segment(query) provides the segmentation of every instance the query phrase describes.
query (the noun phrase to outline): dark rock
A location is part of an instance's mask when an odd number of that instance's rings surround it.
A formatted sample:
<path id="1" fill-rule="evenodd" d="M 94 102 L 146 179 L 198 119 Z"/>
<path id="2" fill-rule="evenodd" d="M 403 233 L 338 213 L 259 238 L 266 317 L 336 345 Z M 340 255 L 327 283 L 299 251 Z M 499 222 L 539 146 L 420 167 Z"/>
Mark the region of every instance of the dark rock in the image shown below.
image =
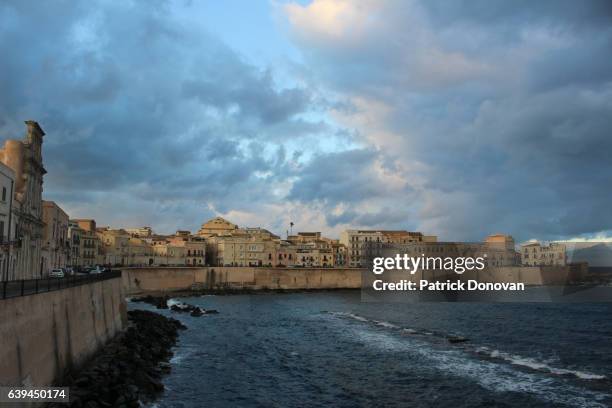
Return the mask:
<path id="1" fill-rule="evenodd" d="M 86 364 L 77 376 L 66 377 L 60 385 L 70 387 L 71 399 L 70 407 L 101 408 L 113 406 L 121 406 L 135 408 L 140 406 L 140 400 L 146 402 L 151 401 L 165 388 L 160 378 L 171 370 L 168 360 L 172 355 L 172 348 L 177 340 L 179 331 L 187 328 L 178 321 L 152 312 L 137 310 L 127 312 L 131 326 L 113 340 L 96 356 Z"/>
<path id="2" fill-rule="evenodd" d="M 199 317 L 203 315 L 204 313 L 200 308 L 196 308 L 189 314 L 194 317 Z"/>
<path id="3" fill-rule="evenodd" d="M 446 339 L 451 343 L 460 343 L 469 341 L 469 339 L 462 336 L 450 336 Z"/>

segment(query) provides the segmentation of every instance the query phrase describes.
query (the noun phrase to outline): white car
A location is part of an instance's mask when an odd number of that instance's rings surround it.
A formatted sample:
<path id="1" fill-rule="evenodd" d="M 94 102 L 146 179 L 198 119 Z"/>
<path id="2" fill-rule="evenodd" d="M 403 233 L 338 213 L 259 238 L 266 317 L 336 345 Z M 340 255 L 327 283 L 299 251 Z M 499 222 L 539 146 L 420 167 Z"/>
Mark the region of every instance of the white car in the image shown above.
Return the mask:
<path id="1" fill-rule="evenodd" d="M 49 277 L 54 278 L 63 278 L 65 277 L 65 273 L 64 272 L 62 269 L 54 269 L 49 273 Z"/>
<path id="2" fill-rule="evenodd" d="M 94 267 L 96 268 L 91 269 L 90 274 L 100 274 L 104 272 L 104 268 L 103 268 L 99 266 Z"/>

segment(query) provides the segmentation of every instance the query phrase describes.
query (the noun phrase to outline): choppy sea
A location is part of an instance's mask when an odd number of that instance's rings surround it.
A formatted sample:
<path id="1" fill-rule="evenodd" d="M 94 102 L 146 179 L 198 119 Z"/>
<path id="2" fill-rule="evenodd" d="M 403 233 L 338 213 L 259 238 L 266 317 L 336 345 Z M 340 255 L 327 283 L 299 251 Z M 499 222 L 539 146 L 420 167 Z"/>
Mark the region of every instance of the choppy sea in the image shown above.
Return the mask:
<path id="1" fill-rule="evenodd" d="M 181 336 L 172 361 L 172 372 L 164 380 L 166 390 L 154 407 L 375 407 L 543 407 L 556 406 L 579 407 L 612 407 L 612 304 L 424 303 L 362 303 L 359 291 L 333 292 L 194 297 L 181 300 L 201 307 L 218 309 L 219 314 L 194 317 L 165 310 L 160 313 L 180 319 L 188 328 Z M 129 307 L 155 309 L 149 305 L 133 303 Z M 448 338 L 464 337 L 466 342 L 452 343 Z"/>

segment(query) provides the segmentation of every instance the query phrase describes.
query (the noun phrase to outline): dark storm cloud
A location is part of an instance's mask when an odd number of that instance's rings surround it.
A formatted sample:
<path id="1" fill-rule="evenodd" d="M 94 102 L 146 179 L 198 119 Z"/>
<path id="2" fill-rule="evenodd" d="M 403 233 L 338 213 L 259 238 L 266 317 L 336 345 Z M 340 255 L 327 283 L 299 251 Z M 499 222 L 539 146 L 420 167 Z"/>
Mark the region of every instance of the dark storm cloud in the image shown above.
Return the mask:
<path id="1" fill-rule="evenodd" d="M 246 69 L 242 72 L 232 72 L 230 76 L 226 73 L 204 80 L 189 80 L 183 83 L 183 92 L 185 96 L 197 98 L 202 104 L 225 110 L 237 107 L 240 115 L 254 118 L 265 124 L 272 124 L 284 121 L 305 110 L 309 103 L 309 96 L 301 89 L 291 89 L 279 91 L 275 91 L 269 72 L 260 76 L 248 77 L 253 74 L 250 69 Z M 220 88 L 218 83 L 226 83 L 226 87 Z"/>
<path id="2" fill-rule="evenodd" d="M 317 201 L 322 201 L 334 203 L 350 203 L 386 194 L 387 186 L 381 184 L 376 176 L 372 163 L 377 158 L 377 151 L 362 149 L 364 150 L 352 150 L 334 153 L 321 154 L 311 160 L 304 168 L 300 169 L 300 178 L 293 185 L 289 198 L 304 202 Z"/>
<path id="3" fill-rule="evenodd" d="M 423 6 L 429 11 L 428 15 L 432 20 L 442 24 L 452 24 L 463 21 L 499 27 L 501 23 L 523 24 L 527 22 L 548 22 L 561 24 L 566 27 L 588 27 L 594 25 L 608 26 L 612 21 L 612 4 L 607 0 L 591 0 L 585 1 L 563 0 L 543 0 L 535 2 L 528 0 L 517 0 L 510 2 L 503 0 L 435 0 L 422 2 Z"/>
<path id="4" fill-rule="evenodd" d="M 297 137 L 325 131 L 325 125 L 318 121 L 311 122 L 298 116 L 311 108 L 311 97 L 307 89 L 278 87 L 272 71 L 250 65 L 202 27 L 187 27 L 173 15 L 177 4 L 163 1 L 118 3 L 53 1 L 40 3 L 16 1 L 0 4 L 0 52 L 4 57 L 0 67 L 0 132 L 3 139 L 23 136 L 25 119 L 37 119 L 47 133 L 44 144 L 44 161 L 49 172 L 45 180 L 45 195 L 78 212 L 72 216 L 99 216 L 112 222 L 135 217 L 132 222 L 140 222 L 146 214 L 155 227 L 158 212 L 184 211 L 174 215 L 184 221 L 191 215 L 191 228 L 213 213 L 207 206 L 226 209 L 254 205 L 269 196 L 265 177 L 258 177 L 257 173 L 282 168 L 277 157 L 267 157 L 265 143 L 257 147 L 248 141 L 278 137 L 279 129 L 291 129 Z M 108 197 L 103 206 L 92 207 L 101 196 Z M 275 174 L 277 181 L 291 175 Z"/>
<path id="5" fill-rule="evenodd" d="M 216 212 L 258 213 L 272 225 L 282 225 L 291 206 L 305 212 L 324 211 L 325 228 L 354 226 L 421 229 L 445 239 L 478 240 L 493 232 L 510 232 L 518 238 L 557 238 L 612 230 L 612 213 L 606 210 L 612 200 L 612 162 L 607 155 L 612 149 L 612 7 L 608 1 L 399 1 L 351 2 L 339 8 L 341 14 L 290 16 L 291 32 L 305 62 L 289 85 L 281 86 L 273 70 L 252 65 L 202 28 L 186 24 L 174 13 L 182 4 L 167 2 L 58 2 L 3 2 L 0 9 L 0 133 L 3 139 L 23 135 L 23 119 L 37 119 L 45 130 L 45 195 L 68 206 L 75 216 L 97 216 L 119 225 L 150 223 L 161 228 L 192 227 Z"/>
<path id="6" fill-rule="evenodd" d="M 362 143 L 378 145 L 378 154 L 360 161 L 354 176 L 343 180 L 345 186 L 364 176 L 359 170 L 376 161 L 387 163 L 405 163 L 408 168 L 396 170 L 408 181 L 403 191 L 378 189 L 375 199 L 355 194 L 335 194 L 333 189 L 314 190 L 312 181 L 303 188 L 302 198 L 326 198 L 329 210 L 341 203 L 345 209 L 327 218 L 331 224 L 349 222 L 362 225 L 397 223 L 397 214 L 383 209 L 410 204 L 420 206 L 420 211 L 403 211 L 423 229 L 447 239 L 479 240 L 491 232 L 508 232 L 519 238 L 563 238 L 612 230 L 611 213 L 605 209 L 612 200 L 612 191 L 604 186 L 612 182 L 612 97 L 612 3 L 605 1 L 518 1 L 386 1 L 367 3 L 349 3 L 345 15 L 316 24 L 306 24 L 317 19 L 316 8 L 290 9 L 293 38 L 303 46 L 313 76 L 346 97 L 346 123 L 355 120 Z M 302 180 L 323 180 L 329 168 L 306 167 Z M 377 215 L 370 220 L 360 217 L 364 213 Z"/>

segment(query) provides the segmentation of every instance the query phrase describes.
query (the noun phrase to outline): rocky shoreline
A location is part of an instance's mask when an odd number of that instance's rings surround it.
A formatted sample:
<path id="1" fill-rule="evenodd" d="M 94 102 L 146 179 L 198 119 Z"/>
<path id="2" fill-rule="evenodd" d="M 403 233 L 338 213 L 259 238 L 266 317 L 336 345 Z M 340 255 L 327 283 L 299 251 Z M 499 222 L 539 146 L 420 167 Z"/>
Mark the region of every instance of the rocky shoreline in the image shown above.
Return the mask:
<path id="1" fill-rule="evenodd" d="M 60 385 L 70 387 L 70 406 L 80 408 L 116 407 L 133 408 L 140 407 L 142 402 L 152 401 L 165 389 L 161 381 L 162 376 L 170 371 L 169 359 L 173 356 L 172 348 L 176 343 L 180 330 L 187 329 L 180 321 L 149 311 L 135 310 L 128 312 L 129 326 L 125 332 L 120 334 L 108 344 L 74 376 L 68 375 Z M 50 404 L 51 407 L 65 407 L 67 404 Z"/>

